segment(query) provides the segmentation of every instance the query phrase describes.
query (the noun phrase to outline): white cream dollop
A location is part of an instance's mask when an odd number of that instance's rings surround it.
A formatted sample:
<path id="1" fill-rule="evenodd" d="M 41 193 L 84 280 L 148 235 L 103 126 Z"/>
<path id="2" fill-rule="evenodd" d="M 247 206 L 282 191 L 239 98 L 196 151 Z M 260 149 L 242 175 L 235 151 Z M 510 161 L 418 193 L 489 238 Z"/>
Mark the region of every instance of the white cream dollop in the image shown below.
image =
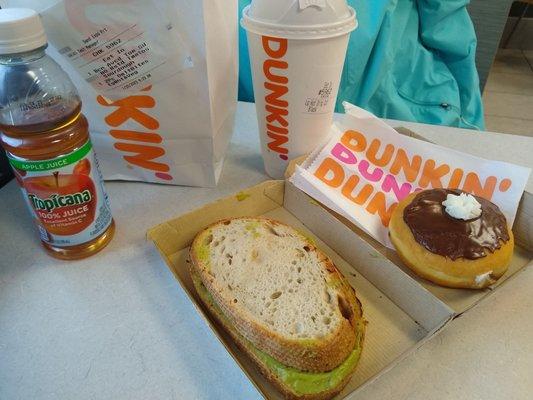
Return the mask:
<path id="1" fill-rule="evenodd" d="M 491 282 L 495 280 L 489 275 L 491 275 L 493 271 L 492 270 L 483 274 L 476 276 L 475 281 L 475 285 L 479 287 L 484 286 L 487 282 Z"/>
<path id="2" fill-rule="evenodd" d="M 481 204 L 476 200 L 474 196 L 465 193 L 461 193 L 460 195 L 451 194 L 447 194 L 447 199 L 441 203 L 445 208 L 446 213 L 452 217 L 458 219 L 468 220 L 479 217 L 482 213 Z"/>

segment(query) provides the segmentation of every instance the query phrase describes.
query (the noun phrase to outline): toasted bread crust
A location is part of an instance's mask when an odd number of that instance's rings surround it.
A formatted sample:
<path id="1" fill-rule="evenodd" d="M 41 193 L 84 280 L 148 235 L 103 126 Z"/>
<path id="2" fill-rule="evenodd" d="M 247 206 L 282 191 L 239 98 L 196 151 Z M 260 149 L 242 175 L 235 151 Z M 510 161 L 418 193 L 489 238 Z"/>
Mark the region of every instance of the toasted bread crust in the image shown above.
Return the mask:
<path id="1" fill-rule="evenodd" d="M 354 347 L 356 339 L 355 330 L 360 316 L 346 309 L 346 315 L 342 318 L 337 330 L 329 335 L 311 342 L 297 339 L 288 339 L 261 324 L 257 323 L 244 307 L 223 296 L 215 278 L 209 274 L 209 270 L 200 258 L 197 251 L 201 242 L 213 228 L 228 221 L 224 220 L 213 224 L 197 235 L 190 249 L 190 256 L 193 267 L 206 287 L 214 298 L 217 304 L 231 321 L 237 331 L 258 348 L 285 365 L 290 366 L 303 371 L 322 372 L 330 371 L 342 363 L 349 355 Z M 310 250 L 317 253 L 325 269 L 328 273 L 330 283 L 336 285 L 338 298 L 341 303 L 351 303 L 355 297 L 355 293 L 328 257 L 319 250 L 306 238 L 302 236 L 302 241 L 306 242 Z M 265 218 L 245 218 L 246 220 L 275 225 L 282 224 L 276 221 Z"/>
<path id="2" fill-rule="evenodd" d="M 237 345 L 254 363 L 262 375 L 281 392 L 285 399 L 290 400 L 327 400 L 332 398 L 341 392 L 344 387 L 348 384 L 357 366 L 358 362 L 355 363 L 352 369 L 342 381 L 335 387 L 329 390 L 310 394 L 299 395 L 295 393 L 280 380 L 278 376 L 271 371 L 245 344 L 245 339 L 240 335 L 220 317 L 214 306 L 205 298 L 201 294 L 197 286 L 201 281 L 199 276 L 192 265 L 190 269 L 195 288 L 201 301 L 209 311 L 211 315 L 224 329 L 230 335 Z M 350 304 L 352 307 L 355 315 L 361 316 L 358 322 L 357 328 L 359 331 L 359 346 L 363 347 L 365 328 L 366 322 L 362 319 L 362 305 L 355 296 L 351 298 Z"/>
<path id="3" fill-rule="evenodd" d="M 413 200 L 417 193 L 412 193 L 400 202 L 391 217 L 389 228 L 391 240 L 403 262 L 419 276 L 442 286 L 457 288 L 482 289 L 493 284 L 506 272 L 512 257 L 514 246 L 514 238 L 511 229 L 509 229 L 509 240 L 493 253 L 489 253 L 484 257 L 473 260 L 462 258 L 452 260 L 438 254 L 431 253 L 416 241 L 411 231 L 403 219 L 403 211 Z"/>

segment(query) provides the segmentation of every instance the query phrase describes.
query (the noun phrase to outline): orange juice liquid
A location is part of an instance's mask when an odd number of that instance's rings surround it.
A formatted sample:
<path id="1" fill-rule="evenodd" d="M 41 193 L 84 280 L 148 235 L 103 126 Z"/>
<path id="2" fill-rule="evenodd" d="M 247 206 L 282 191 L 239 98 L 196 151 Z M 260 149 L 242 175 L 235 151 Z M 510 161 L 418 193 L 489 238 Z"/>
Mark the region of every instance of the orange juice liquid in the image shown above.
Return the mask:
<path id="1" fill-rule="evenodd" d="M 110 213 L 107 197 L 89 137 L 87 119 L 80 113 L 81 103 L 69 115 L 37 124 L 12 126 L 0 124 L 0 142 L 6 151 L 15 175 L 39 231 L 43 246 L 48 253 L 57 258 L 70 260 L 88 257 L 105 247 L 114 235 L 115 225 Z"/>

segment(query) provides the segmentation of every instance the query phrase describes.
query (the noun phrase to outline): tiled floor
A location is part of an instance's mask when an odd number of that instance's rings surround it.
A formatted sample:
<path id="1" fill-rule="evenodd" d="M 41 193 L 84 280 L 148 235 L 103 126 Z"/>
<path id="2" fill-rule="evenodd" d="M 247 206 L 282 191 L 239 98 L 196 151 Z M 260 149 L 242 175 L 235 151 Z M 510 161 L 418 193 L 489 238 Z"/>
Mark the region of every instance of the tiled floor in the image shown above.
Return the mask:
<path id="1" fill-rule="evenodd" d="M 490 72 L 483 96 L 485 111 L 486 130 L 491 131 L 524 135 L 533 137 L 533 51 L 527 51 L 512 49 L 500 49 Z"/>

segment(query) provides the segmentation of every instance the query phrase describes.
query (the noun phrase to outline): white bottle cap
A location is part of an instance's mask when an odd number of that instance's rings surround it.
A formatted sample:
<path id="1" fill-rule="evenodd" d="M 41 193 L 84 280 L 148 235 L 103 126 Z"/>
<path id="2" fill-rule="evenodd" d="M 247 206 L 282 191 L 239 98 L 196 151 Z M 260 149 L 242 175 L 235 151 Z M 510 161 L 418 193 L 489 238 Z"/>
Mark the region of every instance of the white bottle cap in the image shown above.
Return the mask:
<path id="1" fill-rule="evenodd" d="M 247 30 L 257 34 L 290 39 L 320 39 L 338 36 L 349 33 L 357 27 L 357 23 L 355 10 L 347 5 L 346 0 L 252 0 L 251 4 L 244 9 L 241 21 L 241 25 Z"/>
<path id="2" fill-rule="evenodd" d="M 0 10 L 0 54 L 11 54 L 24 52 L 33 50 L 43 46 L 47 43 L 46 37 L 40 17 L 34 10 L 26 8 L 5 8 Z"/>

